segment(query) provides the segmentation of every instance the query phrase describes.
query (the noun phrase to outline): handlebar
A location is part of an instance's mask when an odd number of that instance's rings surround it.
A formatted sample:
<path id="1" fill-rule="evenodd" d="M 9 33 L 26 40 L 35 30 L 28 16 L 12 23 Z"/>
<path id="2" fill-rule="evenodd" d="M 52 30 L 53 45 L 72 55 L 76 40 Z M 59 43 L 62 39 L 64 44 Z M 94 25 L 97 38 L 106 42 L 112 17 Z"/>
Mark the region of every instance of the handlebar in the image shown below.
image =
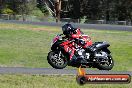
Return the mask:
<path id="1" fill-rule="evenodd" d="M 74 38 L 73 40 L 70 41 L 70 43 L 75 42 Z"/>

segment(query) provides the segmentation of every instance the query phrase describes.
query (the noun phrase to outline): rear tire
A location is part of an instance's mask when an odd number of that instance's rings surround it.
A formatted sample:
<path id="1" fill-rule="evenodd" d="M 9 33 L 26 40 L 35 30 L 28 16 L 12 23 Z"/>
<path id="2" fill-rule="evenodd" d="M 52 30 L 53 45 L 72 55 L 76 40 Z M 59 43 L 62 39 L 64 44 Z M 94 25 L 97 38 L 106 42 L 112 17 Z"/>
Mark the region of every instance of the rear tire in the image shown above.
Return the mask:
<path id="1" fill-rule="evenodd" d="M 112 69 L 114 65 L 114 61 L 111 55 L 109 53 L 108 55 L 108 59 L 110 63 L 110 65 L 109 66 L 105 66 L 100 63 L 97 64 L 97 68 L 100 70 L 111 70 Z"/>
<path id="2" fill-rule="evenodd" d="M 67 59 L 66 59 L 63 57 L 59 59 L 63 60 L 64 63 L 60 65 L 56 62 L 57 63 L 53 62 L 52 58 L 54 55 L 60 53 L 56 51 L 57 52 L 50 51 L 48 54 L 47 59 L 48 63 L 54 68 L 58 69 L 62 69 L 66 67 L 68 63 Z M 58 58 L 58 57 L 57 56 L 57 58 Z"/>

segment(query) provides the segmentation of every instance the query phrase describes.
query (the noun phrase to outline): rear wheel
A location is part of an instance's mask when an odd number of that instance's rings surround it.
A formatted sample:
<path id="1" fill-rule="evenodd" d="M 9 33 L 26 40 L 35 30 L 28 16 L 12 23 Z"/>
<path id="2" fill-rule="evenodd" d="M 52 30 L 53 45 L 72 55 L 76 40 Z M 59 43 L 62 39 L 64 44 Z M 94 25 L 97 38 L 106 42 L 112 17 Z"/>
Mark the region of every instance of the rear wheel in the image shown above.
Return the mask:
<path id="1" fill-rule="evenodd" d="M 56 51 L 54 52 L 52 51 L 48 53 L 47 59 L 49 64 L 54 68 L 58 69 L 62 69 L 66 67 L 68 63 L 67 58 L 66 60 L 62 53 Z"/>
<path id="2" fill-rule="evenodd" d="M 106 59 L 99 58 L 98 61 L 97 68 L 100 70 L 111 70 L 112 69 L 114 65 L 114 61 L 111 55 L 105 52 L 106 54 Z"/>

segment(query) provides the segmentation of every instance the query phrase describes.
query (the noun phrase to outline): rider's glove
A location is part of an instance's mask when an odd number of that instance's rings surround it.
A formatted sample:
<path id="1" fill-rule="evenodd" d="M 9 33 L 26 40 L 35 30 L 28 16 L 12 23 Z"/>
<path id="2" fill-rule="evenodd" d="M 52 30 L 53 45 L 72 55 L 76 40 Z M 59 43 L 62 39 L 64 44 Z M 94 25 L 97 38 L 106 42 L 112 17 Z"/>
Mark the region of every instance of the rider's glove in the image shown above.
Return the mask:
<path id="1" fill-rule="evenodd" d="M 86 44 L 84 40 L 83 39 L 79 39 L 79 44 L 84 46 Z"/>

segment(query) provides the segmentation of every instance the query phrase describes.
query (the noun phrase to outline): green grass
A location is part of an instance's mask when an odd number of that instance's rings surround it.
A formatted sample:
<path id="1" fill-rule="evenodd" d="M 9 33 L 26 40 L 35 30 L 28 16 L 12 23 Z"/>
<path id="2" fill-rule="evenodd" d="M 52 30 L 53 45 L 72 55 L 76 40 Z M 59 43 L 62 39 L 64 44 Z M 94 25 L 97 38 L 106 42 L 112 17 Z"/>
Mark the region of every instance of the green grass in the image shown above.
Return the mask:
<path id="1" fill-rule="evenodd" d="M 45 26 L 18 24 L 11 24 L 0 23 L 0 64 L 1 68 L 3 65 L 4 67 L 8 66 L 17 67 L 50 67 L 50 66 L 47 62 L 46 58 L 48 53 L 50 49 L 50 43 L 53 38 L 56 34 L 61 33 L 61 29 L 58 27 L 51 27 Z M 112 53 L 112 55 L 115 61 L 115 65 L 113 69 L 114 70 L 128 71 L 132 71 L 132 47 L 132 32 L 118 31 L 110 31 L 100 30 L 96 30 L 92 29 L 94 30 L 83 30 L 85 34 L 87 34 L 91 37 L 93 41 L 107 41 L 111 44 L 110 49 Z"/>
<path id="2" fill-rule="evenodd" d="M 56 34 L 61 33 L 60 29 L 59 27 L 55 27 L 41 26 L 36 25 L 8 24 L 0 23 L 0 66 L 3 67 L 11 66 L 14 67 L 50 67 L 50 66 L 47 62 L 46 58 L 50 48 L 50 43 L 52 39 Z M 34 75 L 0 75 L 0 88 L 132 88 L 132 83 L 128 84 L 87 84 L 83 86 L 78 85 L 76 82 L 76 77 L 74 76 L 54 76 Z M 115 61 L 115 65 L 113 69 L 111 70 L 126 71 L 132 71 L 132 57 L 131 59 L 132 53 L 132 32 L 116 31 L 104 31 L 96 30 L 92 29 L 94 30 L 83 30 L 85 34 L 87 34 L 91 37 L 93 41 L 107 41 L 111 44 L 110 49 L 112 53 L 112 55 Z"/>
<path id="3" fill-rule="evenodd" d="M 0 75 L 0 88 L 132 88 L 132 83 L 128 84 L 86 84 L 82 86 L 81 87 L 78 83 L 77 85 L 76 78 L 75 76 L 48 76 L 40 75 L 42 76 L 38 75 Z"/>

